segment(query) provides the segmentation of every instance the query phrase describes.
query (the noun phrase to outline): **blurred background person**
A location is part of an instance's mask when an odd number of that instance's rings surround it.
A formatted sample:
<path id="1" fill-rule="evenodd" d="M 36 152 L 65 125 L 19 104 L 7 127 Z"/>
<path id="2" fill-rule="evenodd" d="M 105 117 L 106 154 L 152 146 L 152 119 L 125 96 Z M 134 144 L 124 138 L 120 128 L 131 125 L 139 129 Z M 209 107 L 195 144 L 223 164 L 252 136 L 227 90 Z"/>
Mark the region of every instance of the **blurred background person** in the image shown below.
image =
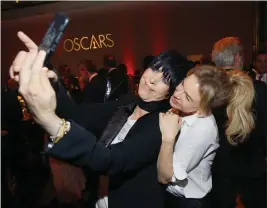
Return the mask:
<path id="1" fill-rule="evenodd" d="M 82 93 L 82 101 L 86 103 L 103 103 L 106 91 L 106 79 L 98 74 L 96 66 L 92 64 L 88 65 L 87 66 L 87 73 L 88 81 Z"/>
<path id="2" fill-rule="evenodd" d="M 251 72 L 252 76 L 253 77 L 257 80 L 259 80 L 265 82 L 267 85 L 267 51 L 265 50 L 259 50 L 255 55 L 253 59 L 253 67 Z"/>
<path id="3" fill-rule="evenodd" d="M 233 145 L 229 143 L 225 134 L 225 121 L 228 112 L 225 107 L 219 109 L 214 112 L 219 131 L 220 145 L 214 161 L 212 169 L 213 181 L 213 188 L 211 193 L 212 207 L 221 208 L 232 208 L 236 206 L 236 200 L 238 195 L 246 208 L 265 208 L 266 186 L 266 164 L 265 160 L 266 152 L 266 121 L 267 117 L 266 106 L 266 85 L 262 82 L 257 80 L 253 80 L 256 95 L 254 101 L 252 110 L 255 116 L 255 127 L 244 142 Z M 238 37 L 226 37 L 219 40 L 214 44 L 212 54 L 212 59 L 216 66 L 218 66 L 228 71 L 236 69 L 241 70 L 243 69 L 244 52 L 243 45 Z"/>

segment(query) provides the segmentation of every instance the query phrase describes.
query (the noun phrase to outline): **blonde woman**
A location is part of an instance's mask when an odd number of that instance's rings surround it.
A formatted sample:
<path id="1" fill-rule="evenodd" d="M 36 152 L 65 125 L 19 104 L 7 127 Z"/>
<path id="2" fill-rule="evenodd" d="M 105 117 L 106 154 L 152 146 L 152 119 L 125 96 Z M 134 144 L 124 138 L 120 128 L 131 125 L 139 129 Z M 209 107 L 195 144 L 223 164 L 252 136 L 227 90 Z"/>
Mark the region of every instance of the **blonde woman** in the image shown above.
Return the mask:
<path id="1" fill-rule="evenodd" d="M 162 143 L 160 153 L 158 159 L 158 178 L 160 183 L 166 184 L 166 208 L 178 207 L 181 208 L 200 208 L 204 206 L 204 198 L 212 187 L 211 167 L 216 151 L 219 146 L 219 141 L 217 125 L 212 112 L 213 109 L 227 104 L 227 112 L 228 120 L 225 125 L 227 126 L 226 133 L 229 143 L 236 145 L 243 142 L 254 126 L 254 121 L 251 109 L 254 97 L 254 89 L 252 81 L 247 75 L 237 70 L 227 72 L 222 69 L 207 65 L 204 65 L 199 67 L 192 69 L 187 77 L 176 89 L 170 100 L 170 104 L 178 113 L 176 114 L 171 111 L 160 114 L 160 127 L 162 135 Z"/>

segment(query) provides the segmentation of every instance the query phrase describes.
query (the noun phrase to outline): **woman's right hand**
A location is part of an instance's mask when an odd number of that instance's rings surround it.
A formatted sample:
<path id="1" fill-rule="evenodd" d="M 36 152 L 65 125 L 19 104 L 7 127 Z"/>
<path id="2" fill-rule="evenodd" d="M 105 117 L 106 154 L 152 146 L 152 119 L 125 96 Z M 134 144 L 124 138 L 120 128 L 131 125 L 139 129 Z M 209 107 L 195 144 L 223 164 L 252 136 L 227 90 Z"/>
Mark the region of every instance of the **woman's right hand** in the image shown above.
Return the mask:
<path id="1" fill-rule="evenodd" d="M 177 135 L 181 128 L 182 120 L 178 115 L 169 110 L 168 112 L 159 114 L 159 120 L 160 130 L 162 134 L 162 141 L 166 142 L 170 142 L 172 143 L 174 142 Z"/>
<path id="2" fill-rule="evenodd" d="M 56 97 L 55 92 L 49 80 L 48 74 L 52 75 L 52 77 L 56 77 L 54 72 L 48 72 L 48 70 L 43 67 L 46 55 L 46 52 L 42 50 L 39 51 L 35 43 L 27 36 L 23 33 L 19 31 L 18 36 L 22 43 L 28 48 L 29 52 L 25 52 L 23 51 L 19 52 L 17 56 L 13 62 L 13 64 L 10 68 L 10 74 L 12 78 L 16 79 L 19 83 L 19 88 L 18 90 L 25 100 L 33 116 L 33 119 L 39 124 L 51 135 L 56 135 L 61 122 L 60 118 L 55 114 L 56 104 Z M 13 74 L 16 72 L 20 73 L 17 75 Z"/>
<path id="3" fill-rule="evenodd" d="M 28 52 L 24 51 L 19 51 L 16 56 L 9 70 L 10 77 L 16 81 L 17 82 L 19 82 L 19 74 L 22 67 L 22 65 L 27 54 L 32 54 L 34 58 L 35 58 L 39 51 L 38 52 L 38 47 L 27 35 L 22 32 L 18 32 L 17 35 L 20 40 L 25 44 L 29 51 Z M 48 68 L 43 68 L 43 70 L 45 70 L 49 79 L 51 79 L 55 82 L 58 78 L 56 74 L 52 71 L 47 69 Z"/>

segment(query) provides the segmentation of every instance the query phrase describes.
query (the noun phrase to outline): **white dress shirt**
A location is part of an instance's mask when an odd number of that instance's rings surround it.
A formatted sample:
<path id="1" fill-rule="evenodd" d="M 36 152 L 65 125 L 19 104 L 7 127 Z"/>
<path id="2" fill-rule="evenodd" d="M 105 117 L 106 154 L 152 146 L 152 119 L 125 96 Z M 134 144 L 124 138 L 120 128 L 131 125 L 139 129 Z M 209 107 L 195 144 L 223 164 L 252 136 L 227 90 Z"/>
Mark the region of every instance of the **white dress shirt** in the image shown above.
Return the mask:
<path id="1" fill-rule="evenodd" d="M 267 85 L 267 73 L 260 75 L 255 69 L 251 69 L 255 72 L 256 76 L 256 80 L 259 80 L 265 82 Z"/>
<path id="2" fill-rule="evenodd" d="M 182 118 L 182 125 L 180 134 L 177 141 L 175 145 L 173 157 L 173 169 L 174 173 L 172 179 L 172 183 L 167 187 L 167 191 L 177 196 L 183 196 L 187 198 L 194 198 L 198 199 L 202 198 L 210 191 L 212 187 L 211 166 L 216 153 L 215 154 L 216 150 L 219 146 L 219 141 L 217 125 L 214 116 L 210 115 L 206 117 L 200 117 L 196 115 L 187 116 Z"/>

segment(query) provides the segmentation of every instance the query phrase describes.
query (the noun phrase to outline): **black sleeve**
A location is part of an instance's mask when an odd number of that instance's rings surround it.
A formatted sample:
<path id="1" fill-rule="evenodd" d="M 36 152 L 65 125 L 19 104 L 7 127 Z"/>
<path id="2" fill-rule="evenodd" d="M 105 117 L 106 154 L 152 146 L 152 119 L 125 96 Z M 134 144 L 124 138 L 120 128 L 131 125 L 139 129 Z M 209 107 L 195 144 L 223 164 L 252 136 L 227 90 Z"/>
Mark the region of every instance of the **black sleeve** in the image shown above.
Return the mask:
<path id="1" fill-rule="evenodd" d="M 107 124 L 109 119 L 113 114 L 120 104 L 120 103 L 116 101 L 107 103 L 85 104 L 77 104 L 67 95 L 66 91 L 62 85 L 58 82 L 56 91 L 57 103 L 56 113 L 59 117 L 64 118 L 68 120 L 73 120 L 80 125 L 94 133 L 94 134 L 99 135 L 103 131 Z"/>
<path id="2" fill-rule="evenodd" d="M 150 122 L 150 128 L 145 128 L 140 132 L 131 136 L 119 144 L 112 145 L 111 150 L 96 143 L 96 137 L 74 122 L 71 122 L 71 130 L 56 144 L 51 148 L 46 148 L 46 153 L 50 156 L 58 158 L 80 166 L 86 166 L 95 171 L 99 171 L 108 175 L 112 175 L 138 170 L 156 161 L 158 156 L 161 144 L 161 136 L 158 124 L 158 115 L 156 121 L 154 124 Z M 152 127 L 153 131 L 150 131 Z"/>

